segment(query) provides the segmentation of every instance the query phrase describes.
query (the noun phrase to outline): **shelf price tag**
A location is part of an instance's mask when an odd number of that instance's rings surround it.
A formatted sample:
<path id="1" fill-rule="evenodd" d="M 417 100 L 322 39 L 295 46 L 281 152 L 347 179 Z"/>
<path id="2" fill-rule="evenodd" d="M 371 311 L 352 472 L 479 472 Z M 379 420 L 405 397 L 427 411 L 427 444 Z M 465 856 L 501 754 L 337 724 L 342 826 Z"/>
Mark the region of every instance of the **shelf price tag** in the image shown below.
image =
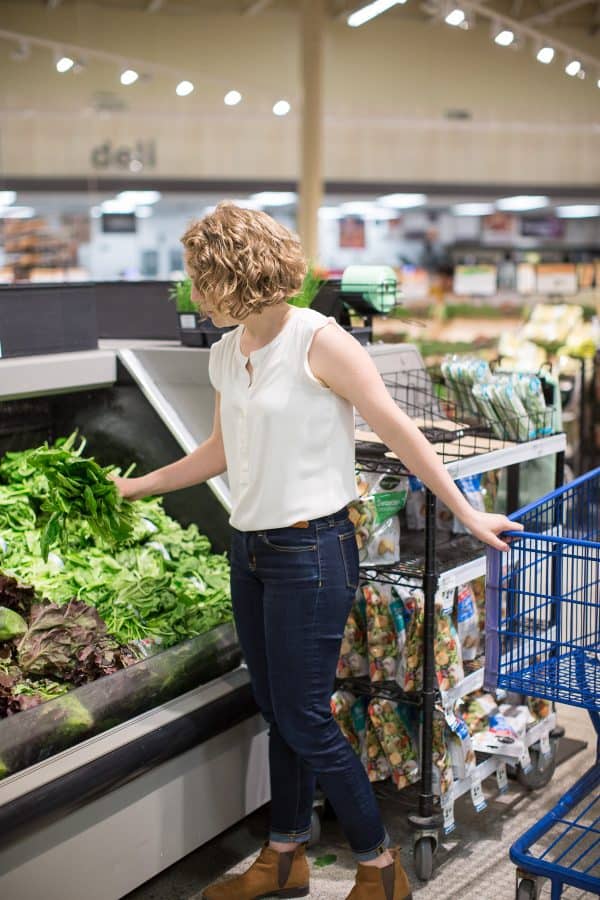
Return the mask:
<path id="1" fill-rule="evenodd" d="M 451 788 L 444 797 L 441 798 L 441 802 L 443 817 L 443 828 L 446 835 L 451 833 L 455 829 L 454 806 L 454 800 L 453 789 Z"/>
<path id="2" fill-rule="evenodd" d="M 521 755 L 519 758 L 519 763 L 524 773 L 526 774 L 532 770 L 532 765 L 528 747 L 524 747 Z"/>
<path id="3" fill-rule="evenodd" d="M 498 787 L 499 793 L 502 794 L 506 793 L 508 789 L 508 780 L 506 764 L 503 762 L 499 762 L 496 772 L 496 776 Z"/>
<path id="4" fill-rule="evenodd" d="M 477 812 L 481 812 L 486 808 L 487 804 L 482 791 L 481 781 L 478 777 L 472 780 L 470 792 L 472 801 L 475 809 Z"/>
<path id="5" fill-rule="evenodd" d="M 544 759 L 549 759 L 552 755 L 552 751 L 549 733 L 546 729 L 542 734 L 540 738 L 540 747 L 541 753 Z"/>

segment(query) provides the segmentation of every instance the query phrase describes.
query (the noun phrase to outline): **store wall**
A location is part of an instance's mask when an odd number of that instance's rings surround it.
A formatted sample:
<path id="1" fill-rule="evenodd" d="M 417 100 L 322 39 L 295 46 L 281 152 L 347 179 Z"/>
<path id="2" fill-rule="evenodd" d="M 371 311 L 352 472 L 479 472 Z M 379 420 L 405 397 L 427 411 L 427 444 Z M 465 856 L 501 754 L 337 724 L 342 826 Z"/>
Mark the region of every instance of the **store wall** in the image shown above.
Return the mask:
<path id="1" fill-rule="evenodd" d="M 295 14 L 275 10 L 253 17 L 226 15 L 180 16 L 150 15 L 84 4 L 60 6 L 53 10 L 11 0 L 2 3 L 2 27 L 180 67 L 198 86 L 191 98 L 176 98 L 172 78 L 162 75 L 127 89 L 119 86 L 117 66 L 90 60 L 87 69 L 77 75 L 59 75 L 54 69 L 50 51 L 34 49 L 28 62 L 13 62 L 3 41 L 0 57 L 0 176 L 126 174 L 114 163 L 100 168 L 92 166 L 92 152 L 110 141 L 112 149 L 135 146 L 138 141 L 154 142 L 155 165 L 147 160 L 143 175 L 207 178 L 295 178 L 298 174 L 298 20 Z M 388 15 L 359 30 L 333 20 L 327 22 L 325 81 L 325 175 L 331 179 L 402 182 L 596 184 L 600 175 L 600 141 L 598 90 L 593 77 L 584 82 L 566 77 L 559 62 L 549 67 L 536 63 L 531 49 L 516 51 L 498 48 L 490 40 L 487 22 L 468 32 L 411 18 L 409 5 L 405 17 Z M 222 95 L 232 86 L 244 92 L 245 104 L 232 110 L 222 106 Z M 274 99 L 289 98 L 296 112 L 281 120 L 269 112 Z M 470 122 L 448 122 L 446 112 L 458 109 L 471 113 Z M 96 106 L 126 104 L 120 111 L 95 112 Z M 562 39 L 582 43 L 582 33 L 568 35 L 563 29 Z"/>

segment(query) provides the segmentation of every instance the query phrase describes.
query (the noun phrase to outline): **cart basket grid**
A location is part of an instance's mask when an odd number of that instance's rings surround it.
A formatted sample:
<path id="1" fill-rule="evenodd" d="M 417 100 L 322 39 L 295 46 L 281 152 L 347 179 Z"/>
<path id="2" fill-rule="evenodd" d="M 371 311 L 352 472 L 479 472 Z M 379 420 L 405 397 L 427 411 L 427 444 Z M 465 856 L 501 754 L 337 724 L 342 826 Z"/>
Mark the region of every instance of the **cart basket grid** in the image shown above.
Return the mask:
<path id="1" fill-rule="evenodd" d="M 600 467 L 514 514 L 510 517 L 524 526 L 524 531 L 512 533 L 509 553 L 488 550 L 486 622 L 486 688 L 499 688 L 581 707 L 596 712 L 600 710 Z"/>

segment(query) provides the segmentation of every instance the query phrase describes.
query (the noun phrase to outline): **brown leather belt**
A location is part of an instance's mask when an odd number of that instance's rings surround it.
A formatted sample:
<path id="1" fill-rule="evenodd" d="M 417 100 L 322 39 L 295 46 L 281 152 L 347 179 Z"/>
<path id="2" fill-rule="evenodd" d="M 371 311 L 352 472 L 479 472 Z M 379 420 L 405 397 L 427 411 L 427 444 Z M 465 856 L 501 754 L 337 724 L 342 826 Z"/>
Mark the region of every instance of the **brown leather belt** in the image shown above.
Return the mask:
<path id="1" fill-rule="evenodd" d="M 291 525 L 290 527 L 297 528 L 308 528 L 309 526 L 309 522 L 305 520 L 301 520 Z"/>

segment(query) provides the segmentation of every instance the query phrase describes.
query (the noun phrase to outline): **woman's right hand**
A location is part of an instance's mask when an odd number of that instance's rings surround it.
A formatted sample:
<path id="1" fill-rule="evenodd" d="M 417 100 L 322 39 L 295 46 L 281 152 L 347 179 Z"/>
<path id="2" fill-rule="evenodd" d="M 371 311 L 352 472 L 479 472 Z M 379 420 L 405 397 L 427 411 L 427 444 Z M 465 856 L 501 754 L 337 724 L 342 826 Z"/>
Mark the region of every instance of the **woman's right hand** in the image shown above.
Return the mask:
<path id="1" fill-rule="evenodd" d="M 132 501 L 141 499 L 148 496 L 149 492 L 146 487 L 144 478 L 124 478 L 111 473 L 108 477 L 114 482 L 122 498 Z"/>

